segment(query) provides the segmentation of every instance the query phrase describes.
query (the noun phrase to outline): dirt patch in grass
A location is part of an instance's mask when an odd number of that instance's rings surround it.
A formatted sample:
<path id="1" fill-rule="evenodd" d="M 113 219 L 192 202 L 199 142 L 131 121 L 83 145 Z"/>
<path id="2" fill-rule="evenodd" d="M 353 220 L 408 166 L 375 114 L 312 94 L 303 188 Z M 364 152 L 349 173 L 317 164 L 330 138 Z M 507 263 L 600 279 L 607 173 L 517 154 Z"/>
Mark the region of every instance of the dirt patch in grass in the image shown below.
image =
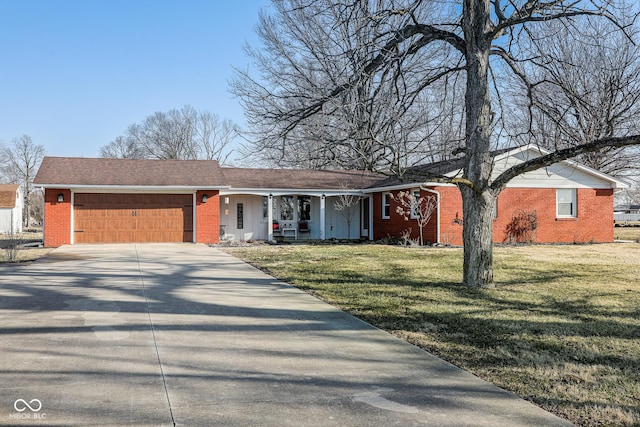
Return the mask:
<path id="1" fill-rule="evenodd" d="M 588 245 L 499 247 L 495 249 L 496 289 L 472 289 L 461 286 L 462 251 L 458 249 L 411 249 L 373 245 L 318 246 L 230 248 L 225 250 L 363 319 L 429 351 L 578 425 L 640 425 L 640 244 L 603 244 Z"/>

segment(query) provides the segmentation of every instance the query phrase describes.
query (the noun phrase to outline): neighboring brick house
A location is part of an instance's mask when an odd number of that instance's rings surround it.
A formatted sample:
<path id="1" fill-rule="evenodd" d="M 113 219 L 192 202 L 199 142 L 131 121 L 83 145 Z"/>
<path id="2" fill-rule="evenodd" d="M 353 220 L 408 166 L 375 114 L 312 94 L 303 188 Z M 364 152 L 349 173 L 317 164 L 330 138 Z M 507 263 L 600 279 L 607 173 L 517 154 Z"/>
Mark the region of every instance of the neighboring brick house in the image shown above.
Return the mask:
<path id="1" fill-rule="evenodd" d="M 275 169 L 221 168 L 216 161 L 177 161 L 110 159 L 62 158 L 46 157 L 34 182 L 45 189 L 45 246 L 75 243 L 127 242 L 188 242 L 213 243 L 223 240 L 317 239 L 369 239 L 398 238 L 410 228 L 412 239 L 420 234 L 414 221 L 407 221 L 397 213 L 395 197 L 399 191 L 415 192 L 421 198 L 433 197 L 438 207 L 424 230 L 425 242 L 462 245 L 462 201 L 459 189 L 454 185 L 441 183 L 443 178 L 460 176 L 461 159 L 437 163 L 410 170 L 403 180 L 391 179 L 379 174 L 356 171 L 326 171 Z M 564 162 L 519 176 L 511 181 L 498 197 L 494 222 L 494 241 L 577 242 L 613 242 L 613 195 L 615 190 L 627 187 L 624 182 L 570 161 Z M 524 147 L 495 153 L 494 175 L 517 163 L 542 154 L 541 150 Z"/>
<path id="2" fill-rule="evenodd" d="M 23 203 L 22 190 L 18 184 L 0 184 L 0 233 L 22 233 L 23 213 Z"/>

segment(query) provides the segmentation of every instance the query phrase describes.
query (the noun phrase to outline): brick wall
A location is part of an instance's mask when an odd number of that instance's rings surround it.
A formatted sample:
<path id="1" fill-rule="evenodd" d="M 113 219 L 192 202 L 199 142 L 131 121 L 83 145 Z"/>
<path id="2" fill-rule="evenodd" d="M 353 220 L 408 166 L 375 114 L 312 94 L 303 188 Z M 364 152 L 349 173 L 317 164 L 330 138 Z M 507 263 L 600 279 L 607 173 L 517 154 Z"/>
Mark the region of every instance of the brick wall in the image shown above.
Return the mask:
<path id="1" fill-rule="evenodd" d="M 220 200 L 219 191 L 214 191 L 210 190 L 204 191 L 201 190 L 196 192 L 196 243 L 206 243 L 204 244 L 217 243 L 220 241 Z M 206 203 L 202 203 L 202 196 L 206 194 L 208 199 Z"/>
<path id="2" fill-rule="evenodd" d="M 71 223 L 71 192 L 67 189 L 45 189 L 44 205 L 44 247 L 56 247 L 70 243 Z M 63 194 L 64 202 L 57 202 L 58 194 Z"/>
<path id="3" fill-rule="evenodd" d="M 507 226 L 519 212 L 535 213 L 537 227 L 533 235 L 533 241 L 539 243 L 562 243 L 613 242 L 613 189 L 577 189 L 577 218 L 556 218 L 556 189 L 508 188 L 503 190 L 498 199 L 497 215 L 493 228 L 494 242 L 499 243 L 507 241 Z M 440 194 L 440 242 L 453 245 L 462 245 L 462 199 L 458 187 L 435 187 Z M 399 237 L 404 229 L 413 227 L 412 235 L 417 235 L 415 222 L 407 222 L 395 212 L 395 203 L 392 199 L 390 219 L 381 219 L 382 193 L 375 193 L 373 197 L 374 239 L 380 239 L 391 236 Z M 428 226 L 432 235 L 424 240 L 435 241 L 435 214 Z"/>
<path id="4" fill-rule="evenodd" d="M 494 222 L 494 242 L 503 242 L 507 240 L 506 230 L 508 225 L 519 212 L 534 213 L 537 220 L 537 227 L 533 236 L 535 243 L 565 243 L 612 242 L 614 237 L 613 232 L 613 189 L 577 189 L 577 218 L 556 218 L 556 189 L 525 189 L 507 188 L 499 195 L 497 217 Z"/>
<path id="5" fill-rule="evenodd" d="M 405 230 L 411 230 L 410 235 L 412 239 L 418 239 L 420 233 L 418 224 L 416 220 L 411 218 L 405 219 L 406 218 L 396 212 L 398 204 L 394 198 L 398 196 L 398 191 L 392 192 L 389 218 L 382 218 L 382 193 L 375 193 L 373 196 L 373 212 L 374 234 L 374 240 L 382 239 L 391 237 L 396 238 L 401 237 Z M 425 242 L 435 243 L 437 238 L 437 211 L 434 211 L 430 220 L 423 229 L 423 237 Z M 435 196 L 433 193 L 421 191 L 420 196 L 422 198 Z"/>
<path id="6" fill-rule="evenodd" d="M 463 221 L 462 198 L 460 191 L 457 187 L 438 187 L 434 189 L 440 193 L 441 203 L 440 209 L 441 213 L 441 234 L 440 239 L 441 243 L 452 245 L 462 245 L 462 225 Z"/>

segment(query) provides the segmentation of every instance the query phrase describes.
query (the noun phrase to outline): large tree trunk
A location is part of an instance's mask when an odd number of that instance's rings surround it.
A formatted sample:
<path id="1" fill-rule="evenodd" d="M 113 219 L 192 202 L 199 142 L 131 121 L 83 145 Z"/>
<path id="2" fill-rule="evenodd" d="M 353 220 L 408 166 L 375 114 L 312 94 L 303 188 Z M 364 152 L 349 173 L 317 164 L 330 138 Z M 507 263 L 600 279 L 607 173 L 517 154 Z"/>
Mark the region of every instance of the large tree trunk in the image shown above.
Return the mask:
<path id="1" fill-rule="evenodd" d="M 463 284 L 470 286 L 491 287 L 493 282 L 492 236 L 492 216 L 495 196 L 488 186 L 492 169 L 491 146 L 490 142 L 492 118 L 490 89 L 488 80 L 489 56 L 491 41 L 487 33 L 490 23 L 489 0 L 465 0 L 463 10 L 463 29 L 465 34 L 467 71 L 465 107 L 466 111 L 466 162 L 464 170 L 465 178 L 473 185 L 461 187 L 463 202 L 463 237 L 464 251 Z"/>
<path id="2" fill-rule="evenodd" d="M 486 287 L 493 287 L 493 231 L 492 227 L 495 198 L 490 192 L 486 191 L 480 194 L 468 187 L 461 188 L 463 199 L 463 210 L 464 214 L 463 227 L 464 256 L 463 271 L 463 284 L 471 286 Z"/>

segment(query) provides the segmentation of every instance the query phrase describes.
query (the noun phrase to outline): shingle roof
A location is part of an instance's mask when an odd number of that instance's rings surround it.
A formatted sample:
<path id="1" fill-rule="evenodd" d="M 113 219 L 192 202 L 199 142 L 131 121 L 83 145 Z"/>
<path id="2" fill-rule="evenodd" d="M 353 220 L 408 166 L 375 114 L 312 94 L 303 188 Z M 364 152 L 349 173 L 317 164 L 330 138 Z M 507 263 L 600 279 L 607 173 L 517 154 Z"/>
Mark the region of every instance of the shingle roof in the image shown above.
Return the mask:
<path id="1" fill-rule="evenodd" d="M 338 189 L 344 186 L 348 188 L 361 189 L 369 187 L 384 178 L 384 175 L 363 171 L 337 170 L 317 170 L 283 169 L 234 168 L 222 168 L 227 184 L 233 188 L 256 189 L 260 188 L 301 189 Z"/>
<path id="2" fill-rule="evenodd" d="M 45 157 L 34 180 L 34 184 L 47 185 L 78 185 L 123 186 L 186 186 L 205 187 L 224 186 L 224 178 L 218 162 L 213 160 L 160 160 L 60 157 Z"/>
<path id="3" fill-rule="evenodd" d="M 381 187 L 399 185 L 408 183 L 423 182 L 442 177 L 450 173 L 460 170 L 464 165 L 464 157 L 436 162 L 429 164 L 415 166 L 407 169 L 401 177 L 389 177 L 376 183 L 376 187 Z"/>
<path id="4" fill-rule="evenodd" d="M 377 187 L 400 185 L 408 183 L 424 182 L 446 177 L 449 174 L 459 171 L 464 167 L 465 159 L 464 154 L 463 156 L 436 162 L 414 166 L 406 169 L 401 177 L 390 177 L 377 183 Z M 495 157 L 513 150 L 515 148 L 505 148 L 492 151 L 490 156 Z"/>
<path id="5" fill-rule="evenodd" d="M 19 184 L 0 184 L 0 208 L 6 208 L 13 209 L 16 205 L 16 193 L 19 187 Z"/>

